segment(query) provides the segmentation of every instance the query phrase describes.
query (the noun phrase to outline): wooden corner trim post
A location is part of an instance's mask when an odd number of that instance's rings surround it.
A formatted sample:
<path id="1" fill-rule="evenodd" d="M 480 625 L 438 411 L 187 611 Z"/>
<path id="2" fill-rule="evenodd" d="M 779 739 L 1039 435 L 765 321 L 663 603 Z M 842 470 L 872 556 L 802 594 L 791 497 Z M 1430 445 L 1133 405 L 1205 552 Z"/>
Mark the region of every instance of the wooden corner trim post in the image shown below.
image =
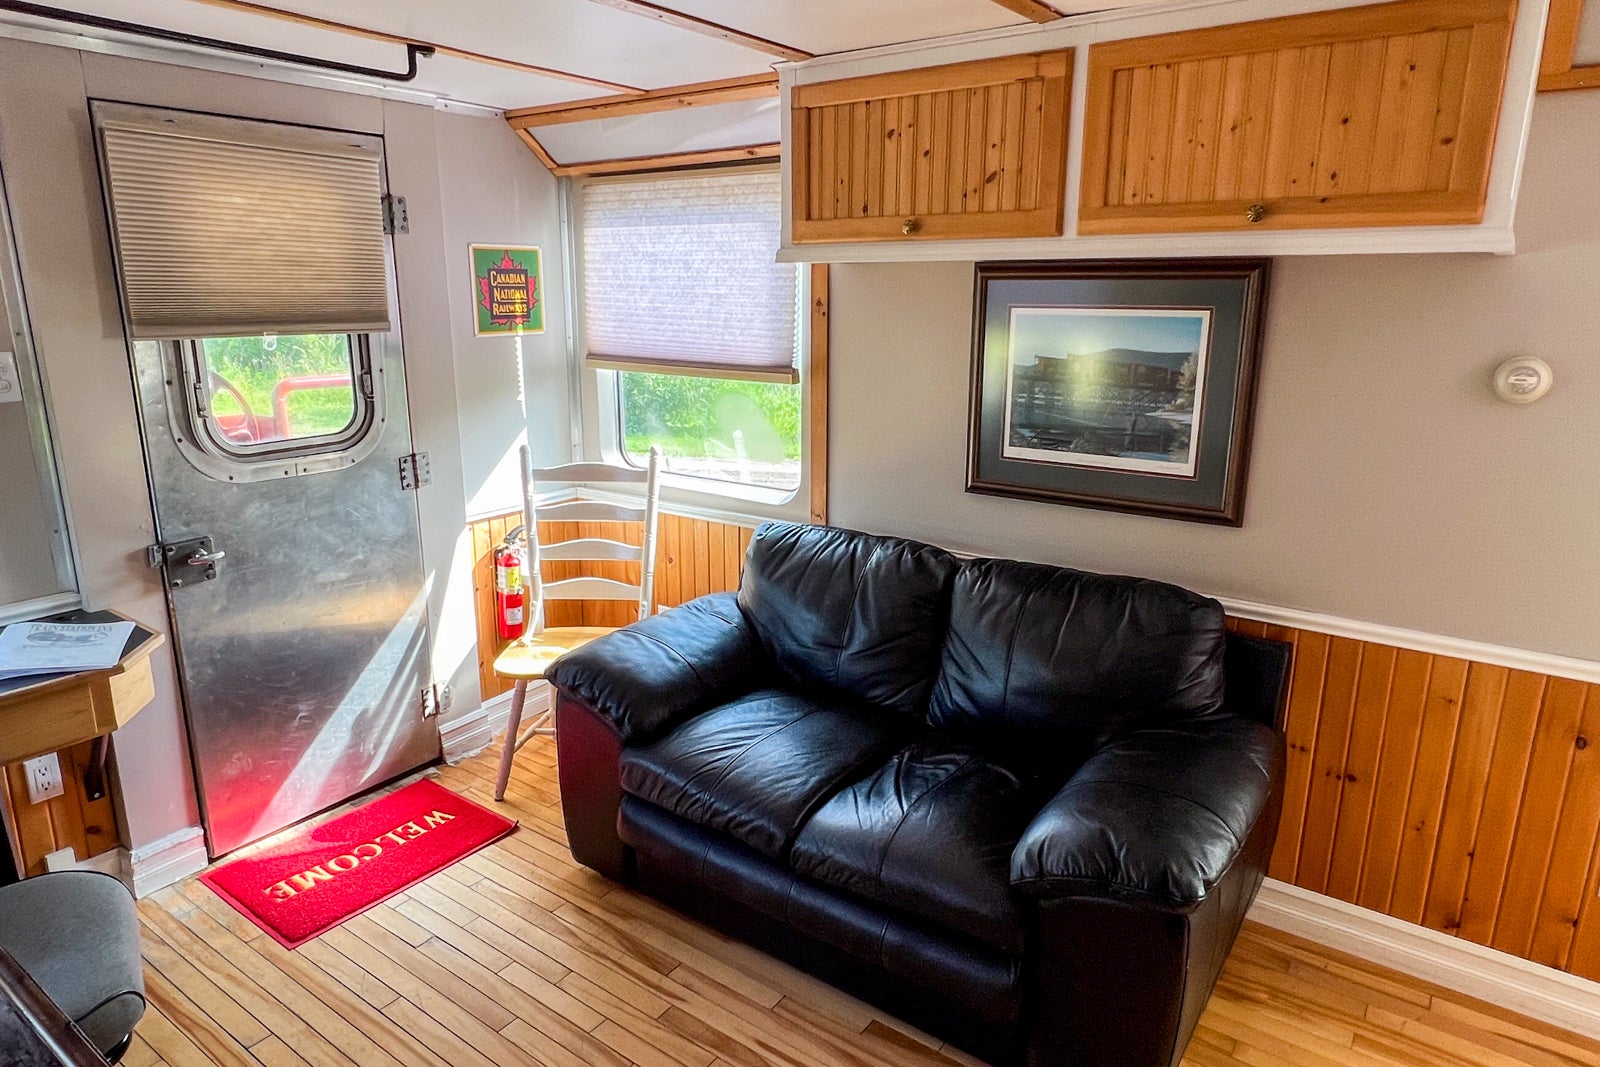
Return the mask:
<path id="1" fill-rule="evenodd" d="M 828 461 L 830 312 L 830 268 L 828 264 L 815 264 L 811 267 L 810 336 L 808 379 L 808 397 L 810 402 L 809 435 L 810 512 L 813 523 L 824 524 L 828 523 Z"/>
<path id="2" fill-rule="evenodd" d="M 1584 0 L 1551 0 L 1551 4 L 1541 61 L 1538 89 L 1542 92 L 1594 88 L 1600 88 L 1600 65 L 1575 66 L 1579 30 L 1584 11 Z"/>

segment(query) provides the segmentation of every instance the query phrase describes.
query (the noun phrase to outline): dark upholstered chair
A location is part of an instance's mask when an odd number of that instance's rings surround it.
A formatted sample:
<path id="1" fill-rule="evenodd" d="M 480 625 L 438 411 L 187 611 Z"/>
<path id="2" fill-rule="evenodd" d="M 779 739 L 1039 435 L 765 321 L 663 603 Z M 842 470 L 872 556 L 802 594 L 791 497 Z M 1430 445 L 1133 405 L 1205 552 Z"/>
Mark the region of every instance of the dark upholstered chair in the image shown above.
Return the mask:
<path id="1" fill-rule="evenodd" d="M 602 638 L 553 664 L 560 785 L 571 849 L 578 860 L 793 962 L 985 1059 L 1031 1067 L 1174 1067 L 1179 1061 L 1263 876 L 1275 834 L 1285 759 L 1279 728 L 1288 646 L 1229 634 L 1218 603 L 1164 583 L 999 560 L 962 560 L 929 545 L 820 527 L 769 522 L 754 534 L 738 594 L 710 595 Z"/>
<path id="2" fill-rule="evenodd" d="M 0 948 L 4 948 L 109 1061 L 115 1062 L 127 1048 L 135 1025 L 145 1010 L 137 913 L 129 890 L 113 876 L 87 871 L 69 871 L 42 875 L 0 888 Z"/>

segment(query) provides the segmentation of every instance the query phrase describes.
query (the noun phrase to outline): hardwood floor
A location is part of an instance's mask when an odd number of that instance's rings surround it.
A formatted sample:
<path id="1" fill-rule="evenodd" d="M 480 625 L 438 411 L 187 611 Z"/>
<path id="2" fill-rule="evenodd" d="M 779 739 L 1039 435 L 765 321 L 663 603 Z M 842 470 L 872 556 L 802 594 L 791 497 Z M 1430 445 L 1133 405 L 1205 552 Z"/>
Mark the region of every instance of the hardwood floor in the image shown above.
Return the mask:
<path id="1" fill-rule="evenodd" d="M 538 738 L 521 752 L 506 809 L 523 823 L 518 832 L 294 952 L 283 950 L 194 879 L 140 902 L 150 1009 L 124 1062 L 130 1067 L 188 1067 L 215 1063 L 243 1067 L 508 1067 L 525 1064 L 553 1067 L 948 1067 L 975 1061 L 774 960 L 701 927 L 576 865 L 565 850 L 550 741 Z M 1256 925 L 1247 925 L 1185 1060 L 1185 1067 L 1561 1067 L 1600 1064 L 1600 1045 Z M 440 782 L 491 806 L 492 753 L 434 773 Z"/>

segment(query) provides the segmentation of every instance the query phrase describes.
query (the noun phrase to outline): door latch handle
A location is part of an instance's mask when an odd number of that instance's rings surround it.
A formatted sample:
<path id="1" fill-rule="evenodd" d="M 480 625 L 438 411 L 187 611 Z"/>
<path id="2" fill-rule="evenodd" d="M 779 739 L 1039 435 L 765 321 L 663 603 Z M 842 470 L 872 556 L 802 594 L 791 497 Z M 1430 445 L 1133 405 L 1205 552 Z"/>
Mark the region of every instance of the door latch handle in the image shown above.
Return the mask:
<path id="1" fill-rule="evenodd" d="M 169 589 L 179 589 L 191 585 L 214 580 L 218 575 L 218 565 L 227 553 L 215 548 L 211 537 L 202 537 L 153 545 L 147 549 L 150 565 L 161 569 L 165 583 Z"/>

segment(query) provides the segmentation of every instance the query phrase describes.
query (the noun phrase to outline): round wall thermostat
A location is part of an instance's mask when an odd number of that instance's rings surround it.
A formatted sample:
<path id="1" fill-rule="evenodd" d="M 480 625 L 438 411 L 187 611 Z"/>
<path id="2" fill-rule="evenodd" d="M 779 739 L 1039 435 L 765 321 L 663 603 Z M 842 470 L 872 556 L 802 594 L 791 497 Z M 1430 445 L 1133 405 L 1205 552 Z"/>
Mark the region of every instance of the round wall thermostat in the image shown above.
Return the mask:
<path id="1" fill-rule="evenodd" d="M 1496 370 L 1493 377 L 1493 386 L 1497 395 L 1507 402 L 1522 404 L 1536 401 L 1548 393 L 1553 383 L 1553 370 L 1545 361 L 1536 357 L 1514 357 L 1502 363 Z"/>

